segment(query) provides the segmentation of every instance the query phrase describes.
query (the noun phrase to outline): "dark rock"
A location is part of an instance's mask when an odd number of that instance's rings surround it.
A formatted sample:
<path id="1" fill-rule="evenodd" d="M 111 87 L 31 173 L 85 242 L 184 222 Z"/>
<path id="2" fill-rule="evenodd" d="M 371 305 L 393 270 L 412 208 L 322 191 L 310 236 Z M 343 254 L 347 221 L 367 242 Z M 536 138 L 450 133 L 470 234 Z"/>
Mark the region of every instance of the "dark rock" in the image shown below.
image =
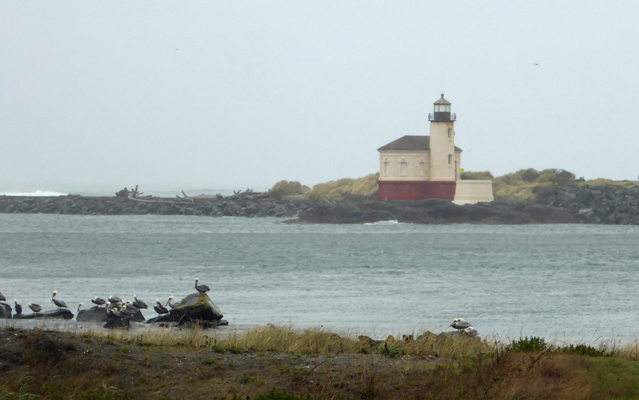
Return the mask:
<path id="1" fill-rule="evenodd" d="M 95 306 L 89 309 L 80 310 L 77 315 L 76 320 L 82 322 L 106 322 L 111 318 L 107 317 L 105 308 L 101 307 Z M 140 310 L 137 310 L 133 316 L 128 318 L 133 322 L 143 322 L 146 320 Z"/>
<path id="2" fill-rule="evenodd" d="M 193 293 L 182 300 L 177 307 L 170 310 L 169 314 L 165 314 L 148 320 L 147 323 L 160 322 L 177 322 L 182 325 L 188 322 L 196 321 L 200 322 L 204 321 L 215 322 L 220 321 L 223 317 L 223 315 L 217 306 L 211 300 L 206 293 Z"/>
<path id="3" fill-rule="evenodd" d="M 67 309 L 57 309 L 55 310 L 47 311 L 43 313 L 38 313 L 22 314 L 18 316 L 16 314 L 13 319 L 33 319 L 37 318 L 52 319 L 63 319 L 68 320 L 73 319 L 75 315 L 71 311 Z"/>
<path id="4" fill-rule="evenodd" d="M 12 317 L 12 307 L 8 304 L 4 303 L 0 303 L 0 319 L 11 319 Z"/>

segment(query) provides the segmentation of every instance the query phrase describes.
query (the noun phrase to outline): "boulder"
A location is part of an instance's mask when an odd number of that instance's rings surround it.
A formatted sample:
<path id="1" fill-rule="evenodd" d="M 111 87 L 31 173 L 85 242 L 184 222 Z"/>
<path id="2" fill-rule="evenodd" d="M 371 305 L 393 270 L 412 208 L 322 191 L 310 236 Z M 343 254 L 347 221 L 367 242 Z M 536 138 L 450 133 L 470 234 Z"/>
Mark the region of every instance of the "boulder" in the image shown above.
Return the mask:
<path id="1" fill-rule="evenodd" d="M 32 319 L 36 318 L 53 319 L 67 319 L 65 320 L 73 319 L 75 315 L 71 311 L 67 309 L 58 309 L 54 310 L 48 311 L 41 313 L 37 313 L 23 314 L 14 316 L 14 319 Z"/>
<path id="2" fill-rule="evenodd" d="M 84 310 L 80 310 L 77 315 L 76 320 L 80 322 L 90 321 L 91 322 L 105 322 L 109 319 L 106 314 L 104 307 L 93 306 L 92 308 Z M 143 315 L 139 309 L 130 319 L 134 322 L 144 322 L 145 320 Z"/>
<path id="3" fill-rule="evenodd" d="M 223 315 L 217 306 L 214 304 L 206 293 L 194 293 L 182 299 L 178 306 L 170 310 L 169 314 L 162 315 L 148 320 L 147 323 L 160 322 L 177 322 L 182 325 L 192 321 L 200 321 L 216 322 L 220 325 L 219 321 L 223 318 Z"/>
<path id="4" fill-rule="evenodd" d="M 12 317 L 12 310 L 11 306 L 5 303 L 0 303 L 0 319 L 11 319 Z"/>

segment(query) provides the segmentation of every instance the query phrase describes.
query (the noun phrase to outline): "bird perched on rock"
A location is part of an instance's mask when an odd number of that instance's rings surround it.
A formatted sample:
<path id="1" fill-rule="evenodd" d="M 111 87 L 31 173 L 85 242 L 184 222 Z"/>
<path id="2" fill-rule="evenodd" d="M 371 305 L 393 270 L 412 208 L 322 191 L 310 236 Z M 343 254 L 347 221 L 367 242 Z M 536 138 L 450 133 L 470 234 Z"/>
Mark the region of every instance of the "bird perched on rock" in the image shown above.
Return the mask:
<path id="1" fill-rule="evenodd" d="M 65 302 L 61 300 L 55 298 L 57 295 L 57 291 L 53 291 L 52 301 L 58 308 L 68 308 Z"/>
<path id="2" fill-rule="evenodd" d="M 107 301 L 103 299 L 98 297 L 99 296 L 95 296 L 94 299 L 91 300 L 92 303 L 97 305 L 98 306 L 106 305 Z"/>
<path id="3" fill-rule="evenodd" d="M 0 292 L 0 301 L 6 301 L 6 299 L 4 295 Z"/>
<path id="4" fill-rule="evenodd" d="M 465 335 L 472 337 L 478 336 L 478 332 L 471 326 L 466 328 L 461 332 Z"/>
<path id="5" fill-rule="evenodd" d="M 206 285 L 198 285 L 199 279 L 200 278 L 196 278 L 195 283 L 195 289 L 200 293 L 205 293 L 211 289 Z"/>
<path id="6" fill-rule="evenodd" d="M 156 298 L 156 305 L 154 306 L 154 310 L 159 314 L 161 315 L 169 313 L 168 309 L 162 305 L 158 298 L 157 300 Z"/>
<path id="7" fill-rule="evenodd" d="M 111 295 L 110 295 L 108 299 L 108 302 L 112 304 L 124 303 L 122 299 L 118 297 Z"/>
<path id="8" fill-rule="evenodd" d="M 16 299 L 14 299 L 15 307 L 16 314 L 18 315 L 22 314 L 22 306 L 18 303 Z"/>
<path id="9" fill-rule="evenodd" d="M 132 304 L 137 308 L 140 309 L 148 309 L 148 305 L 143 301 L 139 300 L 135 294 L 133 296 L 135 300 Z"/>
<path id="10" fill-rule="evenodd" d="M 456 318 L 451 325 L 448 326 L 455 328 L 453 329 L 462 330 L 472 326 L 469 322 L 463 320 L 463 318 Z"/>
<path id="11" fill-rule="evenodd" d="M 79 312 L 83 304 L 81 301 L 78 305 L 78 307 L 76 313 L 80 313 Z"/>
<path id="12" fill-rule="evenodd" d="M 28 303 L 28 307 L 35 313 L 39 313 L 42 311 L 42 307 L 40 305 L 33 303 L 35 304 Z"/>
<path id="13" fill-rule="evenodd" d="M 173 296 L 169 296 L 169 298 L 166 304 L 165 303 L 165 308 L 167 305 L 172 309 L 176 308 L 181 304 L 179 303 L 175 303 L 171 302 L 173 298 Z"/>

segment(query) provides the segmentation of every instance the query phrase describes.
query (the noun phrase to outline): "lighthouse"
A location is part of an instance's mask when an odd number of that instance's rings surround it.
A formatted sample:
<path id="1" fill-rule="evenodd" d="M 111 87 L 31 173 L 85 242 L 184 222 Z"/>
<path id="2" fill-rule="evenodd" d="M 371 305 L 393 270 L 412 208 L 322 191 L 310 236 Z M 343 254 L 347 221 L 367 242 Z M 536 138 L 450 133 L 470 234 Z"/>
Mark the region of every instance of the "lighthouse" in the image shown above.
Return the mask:
<path id="1" fill-rule="evenodd" d="M 378 149 L 380 157 L 380 174 L 378 182 L 378 191 L 377 200 L 419 200 L 435 198 L 454 200 L 457 182 L 460 178 L 461 149 L 455 146 L 455 126 L 456 114 L 451 113 L 451 103 L 442 96 L 434 104 L 434 112 L 427 115 L 430 122 L 430 136 L 404 136 Z"/>

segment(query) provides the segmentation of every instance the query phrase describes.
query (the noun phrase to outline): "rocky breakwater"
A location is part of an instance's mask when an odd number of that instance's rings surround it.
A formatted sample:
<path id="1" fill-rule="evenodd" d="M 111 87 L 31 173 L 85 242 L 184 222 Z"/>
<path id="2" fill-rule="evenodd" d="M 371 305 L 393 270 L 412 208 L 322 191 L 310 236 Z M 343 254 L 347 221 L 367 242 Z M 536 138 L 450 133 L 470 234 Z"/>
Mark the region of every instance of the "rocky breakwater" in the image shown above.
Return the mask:
<path id="1" fill-rule="evenodd" d="M 565 210 L 581 223 L 606 224 L 639 225 L 639 185 L 628 188 L 621 188 L 613 186 L 598 186 L 592 187 L 584 185 L 579 187 L 547 188 L 536 193 L 539 204 L 557 207 Z"/>
<path id="2" fill-rule="evenodd" d="M 187 326 L 197 324 L 202 327 L 207 328 L 223 325 L 228 325 L 228 321 L 222 319 L 223 315 L 218 307 L 212 301 L 206 293 L 194 293 L 182 299 L 179 304 L 170 310 L 168 314 L 158 316 L 147 321 L 147 323 L 168 323 L 166 322 L 176 323 L 181 326 Z"/>
<path id="3" fill-rule="evenodd" d="M 86 215 L 144 215 L 148 214 L 167 215 L 224 216 L 268 217 L 295 217 L 308 203 L 304 200 L 280 200 L 264 197 L 245 195 L 232 196 L 223 198 L 182 198 L 170 199 L 145 197 L 132 199 L 125 197 L 93 197 L 73 195 L 50 197 L 0 196 L 0 213 L 34 213 L 57 214 Z"/>
<path id="4" fill-rule="evenodd" d="M 396 202 L 365 199 L 354 199 L 340 202 L 324 201 L 311 204 L 299 213 L 299 221 L 309 223 L 369 223 L 381 221 L 395 220 L 399 222 L 429 224 L 464 223 L 491 224 L 524 224 L 577 223 L 579 219 L 563 208 L 517 201 L 498 201 L 487 203 L 457 205 L 448 200 L 434 199 L 419 201 L 408 201 Z"/>

